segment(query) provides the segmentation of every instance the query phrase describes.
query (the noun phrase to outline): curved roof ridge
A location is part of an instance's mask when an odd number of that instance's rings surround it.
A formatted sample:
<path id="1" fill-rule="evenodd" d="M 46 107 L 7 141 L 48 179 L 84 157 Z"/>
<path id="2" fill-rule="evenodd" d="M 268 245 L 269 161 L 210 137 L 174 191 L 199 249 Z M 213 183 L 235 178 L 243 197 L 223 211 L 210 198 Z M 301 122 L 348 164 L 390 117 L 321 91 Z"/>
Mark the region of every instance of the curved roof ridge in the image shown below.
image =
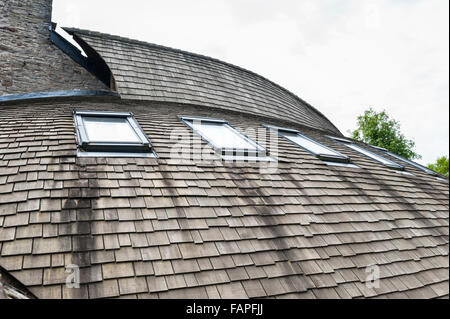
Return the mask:
<path id="1" fill-rule="evenodd" d="M 82 35 L 92 36 L 105 38 L 106 37 L 112 40 L 134 44 L 170 51 L 176 53 L 180 53 L 212 61 L 247 73 L 257 77 L 271 84 L 290 95 L 311 110 L 328 122 L 334 129 L 336 133 L 342 134 L 338 128 L 321 112 L 318 109 L 307 102 L 294 93 L 273 81 L 255 72 L 242 67 L 219 59 L 204 55 L 170 47 L 144 41 L 101 32 L 75 28 L 71 27 L 61 27 L 71 35 L 75 33 Z"/>

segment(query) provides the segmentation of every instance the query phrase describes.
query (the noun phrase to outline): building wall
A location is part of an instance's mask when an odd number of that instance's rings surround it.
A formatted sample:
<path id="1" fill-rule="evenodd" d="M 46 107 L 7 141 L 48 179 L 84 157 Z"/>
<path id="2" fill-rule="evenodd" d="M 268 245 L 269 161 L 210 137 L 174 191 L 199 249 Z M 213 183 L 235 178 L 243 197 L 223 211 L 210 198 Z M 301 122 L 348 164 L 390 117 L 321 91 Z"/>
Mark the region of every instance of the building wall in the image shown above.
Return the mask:
<path id="1" fill-rule="evenodd" d="M 360 169 L 326 166 L 323 162 L 287 141 L 279 139 L 279 166 L 277 172 L 261 174 L 258 164 L 184 161 L 182 156 L 171 156 L 174 132 L 190 139 L 195 135 L 176 117 L 182 115 L 223 118 L 243 132 L 248 128 L 258 129 L 263 124 L 281 125 L 277 122 L 235 113 L 188 106 L 144 102 L 143 103 L 93 100 L 53 101 L 0 106 L 0 264 L 30 289 L 38 298 L 90 298 L 113 297 L 138 298 L 209 298 L 286 297 L 309 298 L 390 297 L 415 298 L 448 297 L 448 185 L 412 167 L 406 168 L 416 176 L 399 174 L 325 137 L 320 131 L 297 127 L 293 127 L 351 157 Z M 73 109 L 133 112 L 158 153 L 158 159 L 126 158 L 77 158 L 73 116 Z M 80 266 L 81 289 L 67 289 L 65 267 L 72 264 Z M 381 277 L 380 288 L 368 288 L 364 283 L 367 277 L 366 266 L 379 265 Z M 212 152 L 205 142 L 201 147 Z"/>
<path id="2" fill-rule="evenodd" d="M 106 89 L 108 88 L 83 68 L 77 64 L 50 42 L 49 37 L 49 27 L 51 23 L 52 0 L 0 0 L 0 95 L 23 93 L 83 89 Z"/>

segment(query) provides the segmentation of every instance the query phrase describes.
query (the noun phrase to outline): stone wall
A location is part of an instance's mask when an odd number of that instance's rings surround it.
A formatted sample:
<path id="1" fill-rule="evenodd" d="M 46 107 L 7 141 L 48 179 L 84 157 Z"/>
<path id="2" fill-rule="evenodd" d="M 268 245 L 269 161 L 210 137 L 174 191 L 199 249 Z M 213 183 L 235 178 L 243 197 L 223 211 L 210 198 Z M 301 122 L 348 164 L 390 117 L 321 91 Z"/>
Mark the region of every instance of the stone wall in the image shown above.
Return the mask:
<path id="1" fill-rule="evenodd" d="M 52 0 L 0 0 L 0 95 L 23 93 L 82 89 L 103 90 L 108 88 L 49 41 L 49 27 L 51 23 Z"/>

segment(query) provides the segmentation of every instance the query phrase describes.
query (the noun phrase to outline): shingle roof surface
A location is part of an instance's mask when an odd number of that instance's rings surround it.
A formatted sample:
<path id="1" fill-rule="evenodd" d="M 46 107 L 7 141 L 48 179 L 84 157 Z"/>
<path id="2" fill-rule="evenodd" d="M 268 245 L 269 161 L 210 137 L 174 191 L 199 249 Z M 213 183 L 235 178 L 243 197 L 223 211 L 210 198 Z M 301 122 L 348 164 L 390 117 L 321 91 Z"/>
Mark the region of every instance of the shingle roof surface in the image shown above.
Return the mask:
<path id="1" fill-rule="evenodd" d="M 65 28 L 70 32 L 80 37 L 96 50 L 106 62 L 114 75 L 118 91 L 124 99 L 160 101 L 199 105 L 283 119 L 340 134 L 337 128 L 324 116 L 314 108 L 287 90 L 264 78 L 254 73 L 221 61 L 207 57 L 161 46 L 100 33 L 77 29 Z"/>
<path id="2" fill-rule="evenodd" d="M 260 174 L 258 165 L 241 163 L 234 164 L 193 162 L 170 156 L 171 134 L 174 129 L 182 136 L 192 137 L 192 132 L 176 118 L 179 114 L 223 118 L 239 129 L 258 128 L 262 124 L 280 125 L 276 120 L 269 121 L 246 115 L 200 107 L 162 103 L 120 101 L 98 102 L 88 99 L 78 102 L 52 102 L 1 107 L 0 122 L 0 264 L 40 298 L 95 298 L 110 297 L 133 298 L 254 298 L 259 297 L 294 298 L 356 298 L 361 297 L 388 298 L 448 298 L 449 292 L 449 188 L 448 184 L 407 165 L 413 176 L 399 174 L 325 137 L 323 132 L 299 126 L 291 126 L 350 157 L 361 169 L 331 167 L 286 140 L 279 139 L 279 168 L 275 174 Z M 159 159 L 77 158 L 72 109 L 132 111 L 153 144 Z M 65 288 L 66 271 L 64 267 L 74 263 L 81 267 L 81 289 Z M 365 283 L 367 277 L 366 266 L 379 264 L 381 277 L 380 288 L 368 288 Z"/>

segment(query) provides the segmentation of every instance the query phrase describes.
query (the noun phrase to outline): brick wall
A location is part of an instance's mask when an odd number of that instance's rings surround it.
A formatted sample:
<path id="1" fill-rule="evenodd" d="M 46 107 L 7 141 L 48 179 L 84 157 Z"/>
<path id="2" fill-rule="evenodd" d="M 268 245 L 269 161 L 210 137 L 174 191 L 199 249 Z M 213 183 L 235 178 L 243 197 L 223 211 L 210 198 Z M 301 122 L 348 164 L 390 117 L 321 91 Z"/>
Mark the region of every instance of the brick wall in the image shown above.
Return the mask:
<path id="1" fill-rule="evenodd" d="M 50 42 L 48 29 L 51 22 L 52 0 L 0 0 L 0 95 L 35 92 L 80 89 L 108 89 L 103 84 L 87 71 L 72 60 Z"/>

